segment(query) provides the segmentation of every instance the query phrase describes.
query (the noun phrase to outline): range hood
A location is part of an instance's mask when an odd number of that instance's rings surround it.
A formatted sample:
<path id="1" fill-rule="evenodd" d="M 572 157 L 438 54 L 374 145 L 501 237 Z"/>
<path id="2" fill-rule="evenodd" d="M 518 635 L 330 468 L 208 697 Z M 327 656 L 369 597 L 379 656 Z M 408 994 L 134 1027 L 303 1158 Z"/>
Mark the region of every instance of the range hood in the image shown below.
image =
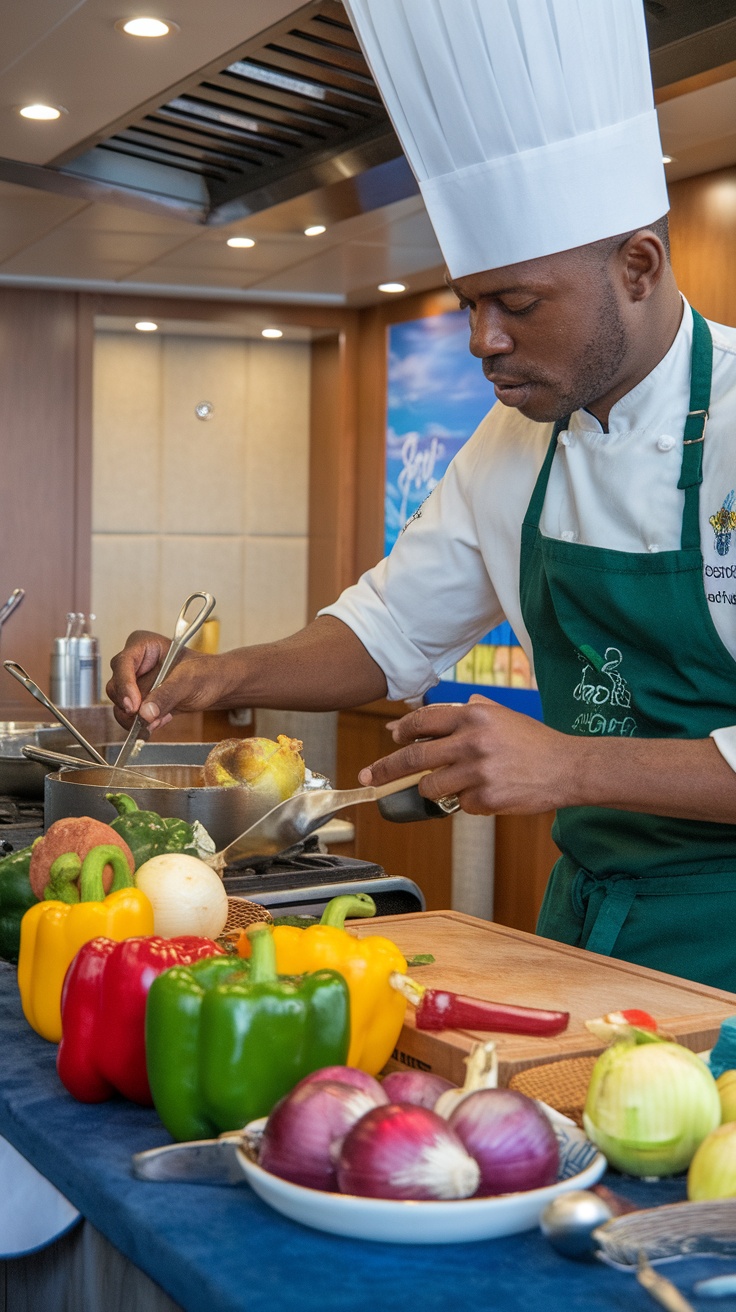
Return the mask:
<path id="1" fill-rule="evenodd" d="M 340 0 L 311 0 L 278 23 L 106 128 L 104 134 L 80 143 L 46 167 L 0 159 L 0 179 L 65 194 L 168 212 L 206 226 L 228 223 L 317 192 L 325 221 L 347 218 L 411 196 L 418 191 Z M 736 59 L 736 0 L 644 0 L 655 87 L 663 87 Z"/>
<path id="2" fill-rule="evenodd" d="M 163 204 L 184 202 L 198 222 L 212 224 L 230 223 L 303 194 L 374 174 L 362 208 L 372 208 L 414 193 L 417 189 L 342 4 L 335 0 L 312 1 L 172 91 L 165 101 L 143 106 L 100 138 L 53 162 L 65 175 L 157 197 Z"/>

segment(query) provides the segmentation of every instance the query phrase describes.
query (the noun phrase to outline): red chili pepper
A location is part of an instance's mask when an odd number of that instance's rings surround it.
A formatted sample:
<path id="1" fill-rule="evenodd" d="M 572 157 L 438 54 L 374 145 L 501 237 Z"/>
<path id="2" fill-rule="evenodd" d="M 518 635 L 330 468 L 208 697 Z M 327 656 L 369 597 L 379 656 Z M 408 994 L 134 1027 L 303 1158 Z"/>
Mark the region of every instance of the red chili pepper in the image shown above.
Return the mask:
<path id="1" fill-rule="evenodd" d="M 569 1013 L 522 1007 L 475 998 L 423 986 L 406 976 L 395 973 L 391 976 L 391 985 L 402 993 L 416 1007 L 415 1020 L 417 1030 L 436 1031 L 452 1028 L 468 1029 L 478 1031 L 503 1032 L 539 1036 L 553 1036 L 565 1030 L 569 1022 Z"/>
<path id="2" fill-rule="evenodd" d="M 62 1037 L 57 1056 L 57 1071 L 66 1089 L 81 1102 L 102 1102 L 118 1092 L 142 1105 L 153 1105 L 146 1070 L 144 1023 L 147 993 L 154 978 L 174 965 L 188 965 L 223 951 L 213 940 L 189 935 L 168 939 L 155 936 L 131 938 L 118 943 L 100 936 L 82 946 L 66 974 L 61 1001 Z"/>

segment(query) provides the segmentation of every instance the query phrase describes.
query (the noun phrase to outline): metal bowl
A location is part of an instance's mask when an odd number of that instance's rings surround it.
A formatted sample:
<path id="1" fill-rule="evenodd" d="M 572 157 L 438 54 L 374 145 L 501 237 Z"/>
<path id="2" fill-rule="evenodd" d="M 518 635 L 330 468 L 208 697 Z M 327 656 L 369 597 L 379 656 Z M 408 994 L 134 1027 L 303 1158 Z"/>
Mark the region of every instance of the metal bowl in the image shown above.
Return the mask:
<path id="1" fill-rule="evenodd" d="M 22 754 L 23 745 L 32 745 L 58 751 L 66 751 L 75 740 L 62 725 L 46 722 L 11 722 L 0 722 L 0 793 L 23 799 L 41 799 L 44 794 L 44 780 L 51 767 L 25 758 Z"/>

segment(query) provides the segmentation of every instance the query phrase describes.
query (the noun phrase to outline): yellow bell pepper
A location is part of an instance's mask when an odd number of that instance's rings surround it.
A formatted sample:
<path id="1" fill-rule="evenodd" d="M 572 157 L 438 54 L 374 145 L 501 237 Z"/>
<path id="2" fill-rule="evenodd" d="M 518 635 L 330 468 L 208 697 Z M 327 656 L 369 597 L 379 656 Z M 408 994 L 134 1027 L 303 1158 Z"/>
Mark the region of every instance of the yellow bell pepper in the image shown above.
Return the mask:
<path id="1" fill-rule="evenodd" d="M 127 860 L 121 849 L 111 845 L 101 845 L 92 849 L 82 863 L 76 854 L 71 853 L 58 857 L 51 867 L 51 879 L 44 898 L 26 912 L 21 923 L 18 981 L 24 1015 L 34 1030 L 51 1042 L 59 1042 L 62 1036 L 61 1013 L 61 994 L 66 972 L 77 952 L 85 943 L 99 936 L 118 941 L 135 936 L 153 935 L 153 909 L 147 897 L 134 886 Z M 105 865 L 113 865 L 114 878 L 110 895 L 104 896 L 102 873 Z M 74 882 L 79 877 L 79 889 Z"/>
<path id="2" fill-rule="evenodd" d="M 278 924 L 273 931 L 277 970 L 280 975 L 296 975 L 326 969 L 335 970 L 345 977 L 350 994 L 351 1034 L 347 1063 L 375 1075 L 382 1069 L 394 1049 L 403 1024 L 406 1007 L 406 999 L 389 984 L 392 972 L 406 973 L 406 960 L 396 945 L 386 938 L 375 935 L 361 939 L 345 930 L 345 916 L 369 916 L 375 914 L 375 902 L 366 894 L 335 897 L 324 910 L 321 923 L 304 928 Z M 244 956 L 249 956 L 250 946 L 245 932 L 238 942 L 238 952 Z"/>

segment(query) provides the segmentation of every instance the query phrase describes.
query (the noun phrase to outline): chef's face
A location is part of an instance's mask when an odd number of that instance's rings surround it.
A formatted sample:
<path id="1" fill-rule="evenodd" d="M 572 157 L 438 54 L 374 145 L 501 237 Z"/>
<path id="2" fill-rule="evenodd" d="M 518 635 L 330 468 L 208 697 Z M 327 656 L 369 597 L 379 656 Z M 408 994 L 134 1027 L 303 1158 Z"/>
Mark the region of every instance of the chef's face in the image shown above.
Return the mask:
<path id="1" fill-rule="evenodd" d="M 629 346 L 627 331 L 608 261 L 599 257 L 594 248 L 585 248 L 456 279 L 450 283 L 463 308 L 468 308 L 471 331 L 470 351 L 483 361 L 483 371 L 493 385 L 498 400 L 537 422 L 556 420 L 581 407 L 594 408 L 596 402 L 610 393 L 620 378 Z"/>

